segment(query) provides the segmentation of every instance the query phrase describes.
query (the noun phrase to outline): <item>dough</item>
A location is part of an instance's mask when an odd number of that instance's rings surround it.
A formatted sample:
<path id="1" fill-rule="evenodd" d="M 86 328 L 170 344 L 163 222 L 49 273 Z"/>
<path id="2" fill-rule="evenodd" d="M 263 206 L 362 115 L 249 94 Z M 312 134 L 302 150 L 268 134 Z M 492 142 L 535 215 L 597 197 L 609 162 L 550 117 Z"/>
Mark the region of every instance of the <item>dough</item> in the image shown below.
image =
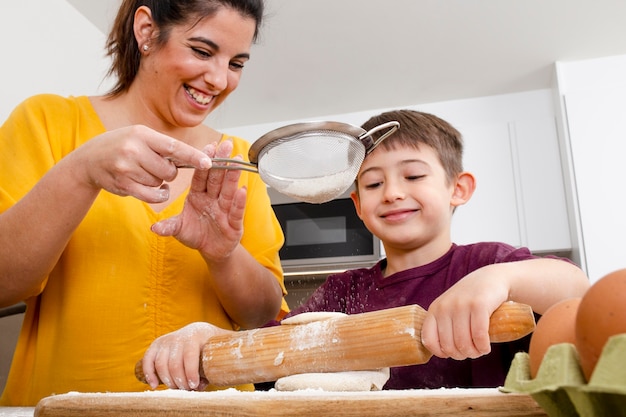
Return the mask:
<path id="1" fill-rule="evenodd" d="M 314 373 L 300 374 L 288 376 L 278 379 L 275 383 L 275 389 L 278 391 L 293 391 L 311 389 L 315 389 L 325 391 L 376 391 L 381 390 L 386 382 L 389 378 L 389 368 L 372 371 L 350 371 L 331 373 Z"/>
<path id="2" fill-rule="evenodd" d="M 347 316 L 347 314 L 340 312 L 306 312 L 285 319 L 281 321 L 281 325 L 297 325 L 336 318 L 343 317 Z"/>

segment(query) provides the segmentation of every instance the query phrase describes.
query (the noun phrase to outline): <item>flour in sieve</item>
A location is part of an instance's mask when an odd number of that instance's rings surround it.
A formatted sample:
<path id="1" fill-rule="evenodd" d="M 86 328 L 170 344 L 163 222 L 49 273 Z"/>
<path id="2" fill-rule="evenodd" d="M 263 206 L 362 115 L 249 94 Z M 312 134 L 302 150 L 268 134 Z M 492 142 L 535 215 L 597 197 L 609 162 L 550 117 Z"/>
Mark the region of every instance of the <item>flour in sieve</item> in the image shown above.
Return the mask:
<path id="1" fill-rule="evenodd" d="M 283 182 L 277 186 L 273 185 L 274 188 L 281 193 L 302 201 L 318 204 L 332 200 L 347 190 L 352 184 L 355 178 L 355 174 L 352 171 L 348 170 L 321 177 L 305 178 L 295 179 L 289 182 Z"/>

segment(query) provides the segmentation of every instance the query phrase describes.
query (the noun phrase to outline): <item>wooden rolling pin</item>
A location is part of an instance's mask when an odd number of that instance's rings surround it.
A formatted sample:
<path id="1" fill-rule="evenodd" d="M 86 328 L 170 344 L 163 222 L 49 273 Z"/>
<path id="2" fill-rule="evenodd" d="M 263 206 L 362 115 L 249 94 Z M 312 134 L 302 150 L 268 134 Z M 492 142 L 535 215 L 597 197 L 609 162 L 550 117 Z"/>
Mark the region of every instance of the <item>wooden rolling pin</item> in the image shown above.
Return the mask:
<path id="1" fill-rule="evenodd" d="M 230 333 L 211 337 L 203 348 L 200 371 L 201 375 L 214 385 L 225 386 L 273 381 L 285 376 L 304 373 L 321 373 L 366 370 L 427 363 L 432 355 L 421 343 L 421 330 L 426 311 L 417 304 L 400 307 L 340 317 L 298 325 L 284 325 Z M 535 318 L 529 305 L 505 301 L 490 317 L 489 335 L 492 342 L 503 342 L 516 340 L 529 334 L 535 329 Z M 135 367 L 135 375 L 140 381 L 145 382 L 141 361 Z"/>

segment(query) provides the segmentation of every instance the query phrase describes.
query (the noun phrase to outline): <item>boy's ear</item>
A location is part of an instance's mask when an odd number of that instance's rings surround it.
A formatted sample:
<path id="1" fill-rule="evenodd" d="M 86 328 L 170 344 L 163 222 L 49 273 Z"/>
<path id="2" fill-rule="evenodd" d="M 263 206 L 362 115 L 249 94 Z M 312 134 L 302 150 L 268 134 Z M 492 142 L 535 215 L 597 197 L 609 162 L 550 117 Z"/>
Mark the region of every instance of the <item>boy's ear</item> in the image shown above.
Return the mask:
<path id="1" fill-rule="evenodd" d="M 467 172 L 462 172 L 457 178 L 455 185 L 454 191 L 451 200 L 451 205 L 455 207 L 465 204 L 471 197 L 475 189 L 476 185 L 475 177 L 471 173 Z"/>
<path id="2" fill-rule="evenodd" d="M 359 197 L 355 190 L 350 193 L 350 196 L 354 204 L 356 212 L 359 218 L 361 218 L 361 210 Z"/>

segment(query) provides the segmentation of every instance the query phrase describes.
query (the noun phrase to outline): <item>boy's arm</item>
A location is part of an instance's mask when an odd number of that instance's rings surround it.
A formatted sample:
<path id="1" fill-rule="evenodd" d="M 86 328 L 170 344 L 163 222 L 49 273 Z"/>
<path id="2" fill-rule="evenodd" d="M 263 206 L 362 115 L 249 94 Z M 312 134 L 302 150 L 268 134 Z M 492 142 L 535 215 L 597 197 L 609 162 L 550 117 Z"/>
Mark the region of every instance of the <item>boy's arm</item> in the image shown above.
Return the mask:
<path id="1" fill-rule="evenodd" d="M 490 273 L 503 273 L 509 283 L 509 299 L 530 305 L 536 313 L 542 314 L 554 304 L 566 298 L 581 297 L 591 285 L 585 273 L 577 265 L 558 259 L 538 258 L 516 262 L 490 265 L 484 268 L 494 267 Z"/>
<path id="2" fill-rule="evenodd" d="M 536 313 L 542 314 L 552 305 L 563 299 L 582 296 L 589 286 L 589 280 L 580 268 L 564 260 L 547 258 L 537 258 L 513 262 L 488 265 L 470 273 L 441 295 L 430 305 L 422 330 L 422 338 L 425 345 L 435 356 L 458 359 L 475 358 L 491 352 L 490 343 L 488 334 L 489 318 L 493 312 L 501 303 L 510 300 L 530 305 Z"/>

